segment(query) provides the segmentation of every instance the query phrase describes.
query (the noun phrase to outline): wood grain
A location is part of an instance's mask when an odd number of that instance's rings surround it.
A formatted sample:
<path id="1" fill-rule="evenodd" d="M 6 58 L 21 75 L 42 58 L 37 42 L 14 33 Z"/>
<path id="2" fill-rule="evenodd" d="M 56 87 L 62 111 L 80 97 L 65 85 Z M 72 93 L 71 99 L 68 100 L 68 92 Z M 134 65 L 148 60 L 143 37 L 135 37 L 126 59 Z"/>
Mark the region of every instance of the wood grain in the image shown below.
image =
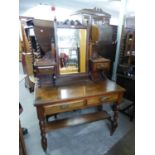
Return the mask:
<path id="1" fill-rule="evenodd" d="M 91 114 L 87 114 L 77 117 L 68 119 L 58 120 L 50 123 L 46 123 L 46 132 L 49 132 L 50 130 L 54 130 L 65 127 L 69 126 L 73 126 L 85 123 L 93 122 L 99 120 L 107 119 L 111 116 L 109 115 L 104 111 L 103 112 L 99 112 Z"/>

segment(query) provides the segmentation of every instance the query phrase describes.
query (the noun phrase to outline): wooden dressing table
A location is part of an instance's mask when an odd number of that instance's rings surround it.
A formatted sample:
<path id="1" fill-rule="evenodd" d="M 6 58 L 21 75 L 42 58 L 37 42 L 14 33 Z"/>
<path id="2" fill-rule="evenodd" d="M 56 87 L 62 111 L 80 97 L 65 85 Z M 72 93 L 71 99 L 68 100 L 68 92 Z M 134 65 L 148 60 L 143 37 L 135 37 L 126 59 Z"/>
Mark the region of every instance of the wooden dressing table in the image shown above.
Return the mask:
<path id="1" fill-rule="evenodd" d="M 58 84 L 55 86 L 51 86 L 39 87 L 36 83 L 35 90 L 35 104 L 39 121 L 39 123 L 41 134 L 41 143 L 44 150 L 45 152 L 47 149 L 47 142 L 46 133 L 53 130 L 69 126 L 76 125 L 84 123 L 91 122 L 99 120 L 106 119 L 110 120 L 112 126 L 111 131 L 111 135 L 114 132 L 118 124 L 118 106 L 122 98 L 123 94 L 125 90 L 114 82 L 109 80 L 94 82 L 88 79 L 82 80 L 76 80 L 78 81 L 71 79 L 73 80 L 67 80 L 71 82 L 63 82 L 63 84 Z M 95 113 L 87 114 L 83 115 L 73 118 L 67 119 L 57 120 L 50 122 L 46 121 L 46 116 L 54 114 L 58 114 L 64 112 L 76 110 L 83 109 L 91 107 L 95 107 L 103 104 L 105 103 L 113 103 L 113 110 L 114 114 L 115 115 L 111 116 L 105 111 L 99 111 Z"/>
<path id="2" fill-rule="evenodd" d="M 51 85 L 47 78 L 43 78 L 39 77 L 38 84 L 35 85 L 35 104 L 39 121 L 40 130 L 41 134 L 41 144 L 45 152 L 47 149 L 47 142 L 46 133 L 50 131 L 69 126 L 96 121 L 99 120 L 108 119 L 111 123 L 111 136 L 116 128 L 118 124 L 118 106 L 121 101 L 123 94 L 125 90 L 114 82 L 109 80 L 106 77 L 105 80 L 101 79 L 93 81 L 88 78 L 90 73 L 96 77 L 96 72 L 101 71 L 109 70 L 110 65 L 110 61 L 106 59 L 102 58 L 95 60 L 91 59 L 91 52 L 88 48 L 88 44 L 90 39 L 89 31 L 89 27 L 85 25 L 79 24 L 72 25 L 66 24 L 67 20 L 63 23 L 54 21 L 52 28 L 48 25 L 46 27 L 42 27 L 42 29 L 36 25 L 36 28 L 40 30 L 35 36 L 46 37 L 48 31 L 52 30 L 50 39 L 48 40 L 50 48 L 52 42 L 54 49 L 52 53 L 51 59 L 55 60 L 55 64 L 49 65 L 54 67 L 53 70 L 50 67 L 50 71 L 55 71 L 51 73 L 56 74 L 56 81 Z M 46 118 L 49 116 L 56 115 L 65 112 L 89 108 L 90 107 L 96 107 L 98 112 L 86 114 L 75 117 L 64 119 L 56 119 L 56 117 L 54 121 L 48 121 Z M 103 103 L 113 103 L 112 109 L 115 115 L 111 116 L 100 108 Z M 44 66 L 40 68 L 40 73 L 45 71 L 45 62 L 40 66 Z M 39 73 L 36 69 L 36 74 Z M 39 81 L 42 81 L 40 86 Z M 91 63 L 89 66 L 89 59 Z M 46 22 L 41 23 L 44 25 Z M 41 30 L 44 29 L 42 34 Z M 51 76 L 49 80 L 51 81 Z"/>

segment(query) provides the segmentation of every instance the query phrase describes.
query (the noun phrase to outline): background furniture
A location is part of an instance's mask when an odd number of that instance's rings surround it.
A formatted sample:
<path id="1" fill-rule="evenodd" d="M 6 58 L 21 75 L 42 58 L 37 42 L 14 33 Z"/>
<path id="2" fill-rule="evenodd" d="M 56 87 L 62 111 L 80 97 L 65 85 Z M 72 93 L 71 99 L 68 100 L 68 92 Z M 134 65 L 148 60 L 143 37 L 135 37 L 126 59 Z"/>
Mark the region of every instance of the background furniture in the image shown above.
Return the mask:
<path id="1" fill-rule="evenodd" d="M 124 87 L 126 90 L 124 97 L 133 102 L 129 105 L 128 105 L 122 109 L 120 109 L 120 112 L 124 113 L 125 115 L 129 116 L 130 120 L 133 120 L 135 111 L 135 30 L 134 28 L 130 28 L 124 27 L 122 35 L 121 49 L 120 56 L 120 62 L 118 66 L 117 75 L 117 83 Z"/>
<path id="2" fill-rule="evenodd" d="M 97 24 L 110 23 L 110 21 L 111 15 L 108 13 L 104 11 L 100 8 L 96 8 L 96 7 L 92 9 L 85 9 L 87 8 L 79 10 L 73 13 L 75 14 L 72 15 L 81 15 L 82 21 L 82 23 L 87 25 L 88 23 L 91 24 Z"/>
<path id="3" fill-rule="evenodd" d="M 34 88 L 34 83 L 30 80 L 30 76 L 34 75 L 33 74 L 33 67 L 32 62 L 33 62 L 32 58 L 32 54 L 27 52 L 23 52 L 22 55 L 22 63 L 24 74 L 28 75 L 25 77 L 25 87 L 29 89 L 30 92 L 33 92 Z"/>
<path id="4" fill-rule="evenodd" d="M 135 82 L 134 78 L 131 78 L 127 76 L 125 76 L 121 74 L 117 74 L 117 83 L 121 85 L 122 87 L 126 89 L 126 92 L 124 93 L 124 97 L 129 100 L 133 102 L 122 109 L 120 109 L 120 113 L 121 112 L 126 115 L 129 116 L 130 120 L 132 121 L 134 117 L 135 109 Z"/>
<path id="5" fill-rule="evenodd" d="M 27 30 L 27 28 L 24 28 L 24 26 L 22 22 L 21 23 L 21 29 L 20 44 L 19 44 L 20 46 L 21 60 L 23 68 L 24 74 L 28 75 L 27 76 L 25 79 L 25 87 L 27 87 L 30 91 L 31 92 L 33 91 L 34 87 L 34 83 L 30 80 L 29 76 L 33 75 L 33 58 L 31 50 L 31 47 L 29 43 L 29 37 L 27 33 L 28 28 Z"/>

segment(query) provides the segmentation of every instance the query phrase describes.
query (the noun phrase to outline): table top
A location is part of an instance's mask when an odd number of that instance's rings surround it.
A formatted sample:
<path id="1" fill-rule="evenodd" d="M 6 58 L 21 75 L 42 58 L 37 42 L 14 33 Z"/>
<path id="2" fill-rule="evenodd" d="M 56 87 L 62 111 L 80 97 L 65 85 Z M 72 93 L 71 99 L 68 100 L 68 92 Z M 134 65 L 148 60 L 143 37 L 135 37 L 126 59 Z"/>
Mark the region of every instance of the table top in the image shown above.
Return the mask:
<path id="1" fill-rule="evenodd" d="M 119 92 L 124 92 L 125 90 L 125 89 L 118 85 L 113 81 L 107 79 L 107 80 L 104 81 L 94 82 L 90 80 L 84 80 L 76 82 L 74 81 L 69 84 L 68 83 L 61 85 L 54 86 L 38 87 L 36 83 L 35 90 L 35 104 L 36 106 L 41 104 L 51 103 L 55 103 L 57 102 L 70 100 L 75 99 L 84 98 L 93 96 L 102 95 L 110 93 Z"/>

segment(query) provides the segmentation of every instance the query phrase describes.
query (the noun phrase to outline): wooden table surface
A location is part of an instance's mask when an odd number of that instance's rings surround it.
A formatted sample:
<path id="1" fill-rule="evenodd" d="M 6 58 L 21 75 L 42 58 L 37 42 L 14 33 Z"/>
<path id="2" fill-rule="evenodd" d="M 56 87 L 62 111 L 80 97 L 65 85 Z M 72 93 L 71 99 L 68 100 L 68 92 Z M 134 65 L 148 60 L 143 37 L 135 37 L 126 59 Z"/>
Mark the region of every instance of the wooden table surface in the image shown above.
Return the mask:
<path id="1" fill-rule="evenodd" d="M 108 94 L 109 93 L 119 92 L 125 91 L 125 89 L 115 83 L 114 81 L 108 80 L 97 82 L 94 83 L 93 81 L 89 80 L 82 80 L 84 81 L 74 82 L 75 81 L 70 82 L 70 84 L 67 83 L 63 85 L 51 86 L 41 87 L 39 88 L 36 84 L 35 93 L 35 105 L 43 104 L 53 103 L 60 102 L 60 101 L 64 102 L 65 100 L 72 99 L 82 98 L 91 96 L 102 95 L 100 94 L 104 95 L 104 93 Z"/>

